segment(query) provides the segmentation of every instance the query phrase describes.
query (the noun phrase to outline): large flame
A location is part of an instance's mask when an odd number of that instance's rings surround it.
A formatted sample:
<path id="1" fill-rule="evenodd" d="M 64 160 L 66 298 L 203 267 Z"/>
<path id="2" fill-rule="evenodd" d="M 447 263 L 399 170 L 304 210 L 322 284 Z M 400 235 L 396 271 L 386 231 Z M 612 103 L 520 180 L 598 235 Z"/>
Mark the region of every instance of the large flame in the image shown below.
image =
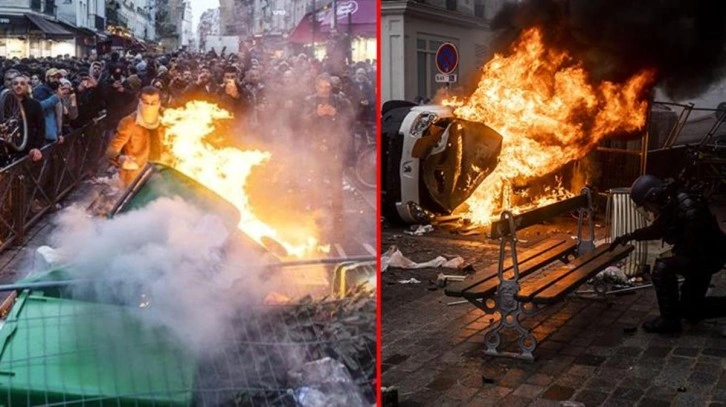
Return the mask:
<path id="1" fill-rule="evenodd" d="M 504 137 L 498 165 L 467 202 L 472 222 L 488 224 L 501 208 L 512 208 L 507 201 L 513 184 L 541 177 L 555 171 L 568 163 L 582 158 L 605 137 L 616 132 L 633 132 L 642 128 L 645 122 L 647 103 L 642 97 L 644 91 L 653 81 L 653 73 L 645 70 L 620 84 L 604 81 L 593 86 L 581 64 L 564 51 L 546 47 L 538 28 L 525 30 L 513 47 L 510 55 L 497 54 L 482 68 L 482 76 L 474 93 L 465 100 L 449 99 L 444 104 L 455 107 L 455 115 L 466 120 L 482 122 L 496 130 Z M 534 200 L 534 205 L 542 205 L 567 193 L 561 188 L 553 188 L 551 193 Z"/>
<path id="2" fill-rule="evenodd" d="M 283 246 L 289 256 L 306 257 L 325 250 L 324 246 L 319 246 L 317 238 L 307 230 L 299 242 L 290 242 L 280 232 L 257 217 L 250 204 L 245 186 L 253 167 L 261 165 L 271 158 L 271 153 L 257 150 L 245 151 L 231 147 L 217 147 L 208 142 L 207 137 L 213 133 L 215 121 L 232 118 L 230 113 L 213 104 L 201 101 L 193 101 L 178 109 L 168 109 L 163 113 L 162 122 L 166 128 L 164 144 L 170 157 L 170 164 L 176 169 L 199 182 L 231 203 L 239 210 L 241 217 L 238 228 L 259 243 L 265 245 L 265 240 L 272 240 Z"/>

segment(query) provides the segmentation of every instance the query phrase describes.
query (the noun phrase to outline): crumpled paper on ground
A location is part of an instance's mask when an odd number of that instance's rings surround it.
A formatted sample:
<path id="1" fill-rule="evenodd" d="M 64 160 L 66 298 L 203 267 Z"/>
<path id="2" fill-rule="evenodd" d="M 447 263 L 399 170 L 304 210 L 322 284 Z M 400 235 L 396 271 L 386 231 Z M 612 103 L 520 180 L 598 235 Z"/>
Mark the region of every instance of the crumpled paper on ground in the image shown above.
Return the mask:
<path id="1" fill-rule="evenodd" d="M 451 268 L 460 268 L 464 263 L 464 259 L 459 256 L 457 256 L 451 259 L 447 259 L 443 256 L 439 256 L 427 262 L 417 263 L 404 256 L 396 246 L 391 246 L 381 257 L 381 264 L 382 272 L 387 270 L 390 267 L 395 267 L 405 269 L 438 268 L 436 267 Z"/>
<path id="2" fill-rule="evenodd" d="M 399 280 L 398 283 L 401 284 L 420 284 L 421 282 L 422 281 L 415 279 L 417 278 L 411 278 L 407 280 Z"/>
<path id="3" fill-rule="evenodd" d="M 404 231 L 406 234 L 414 236 L 421 236 L 425 234 L 433 231 L 434 229 L 432 225 L 418 225 L 416 229 L 411 231 Z"/>

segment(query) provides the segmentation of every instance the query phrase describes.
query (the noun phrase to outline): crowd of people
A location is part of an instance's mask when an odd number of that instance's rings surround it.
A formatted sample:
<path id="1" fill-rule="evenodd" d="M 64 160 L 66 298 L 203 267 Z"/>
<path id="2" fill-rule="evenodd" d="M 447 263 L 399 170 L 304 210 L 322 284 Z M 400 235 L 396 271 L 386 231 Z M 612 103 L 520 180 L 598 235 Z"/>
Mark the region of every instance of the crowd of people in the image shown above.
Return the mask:
<path id="1" fill-rule="evenodd" d="M 108 161 L 118 168 L 120 181 L 128 185 L 148 161 L 159 160 L 162 153 L 161 139 L 164 130 L 159 121 L 164 109 L 181 107 L 192 101 L 205 101 L 214 103 L 232 113 L 234 119 L 225 124 L 225 142 L 245 148 L 252 141 L 255 147 L 282 146 L 294 155 L 295 176 L 324 189 L 314 189 L 305 184 L 287 188 L 310 191 L 313 196 L 299 198 L 307 201 L 320 202 L 320 192 L 328 195 L 330 219 L 340 220 L 343 215 L 343 175 L 345 167 L 354 165 L 355 157 L 354 129 L 364 126 L 372 130 L 375 122 L 375 60 L 347 64 L 326 59 L 318 60 L 302 53 L 286 55 L 252 49 L 233 53 L 217 52 L 202 53 L 179 52 L 164 54 L 138 53 L 116 51 L 102 57 L 75 58 L 68 55 L 51 58 L 0 59 L 3 82 L 0 96 L 16 97 L 26 114 L 28 142 L 20 151 L 0 142 L 0 165 L 4 167 L 26 156 L 33 162 L 44 160 L 44 145 L 63 142 L 70 133 L 103 114 L 106 118 L 101 122 Z"/>
<path id="2" fill-rule="evenodd" d="M 17 153 L 4 147 L 0 154 L 4 165 L 30 153 L 32 158 L 39 159 L 39 148 L 48 143 L 61 142 L 73 130 L 85 125 L 102 111 L 106 112 L 106 131 L 114 132 L 122 118 L 136 110 L 141 90 L 148 85 L 158 89 L 162 109 L 181 106 L 192 100 L 202 100 L 216 103 L 234 114 L 239 131 L 256 133 L 280 125 L 286 126 L 304 119 L 324 118 L 329 122 L 344 122 L 347 127 L 353 122 L 373 122 L 375 118 L 375 64 L 371 61 L 344 65 L 313 59 L 304 54 L 280 56 L 275 53 L 253 50 L 236 53 L 210 52 L 205 54 L 184 52 L 164 54 L 147 54 L 128 52 L 113 52 L 101 58 L 94 57 L 76 58 L 68 55 L 42 58 L 0 59 L 3 81 L 1 92 L 6 89 L 22 101 L 26 116 L 29 141 L 26 149 Z M 311 105 L 329 97 L 330 104 L 322 103 L 320 107 Z"/>

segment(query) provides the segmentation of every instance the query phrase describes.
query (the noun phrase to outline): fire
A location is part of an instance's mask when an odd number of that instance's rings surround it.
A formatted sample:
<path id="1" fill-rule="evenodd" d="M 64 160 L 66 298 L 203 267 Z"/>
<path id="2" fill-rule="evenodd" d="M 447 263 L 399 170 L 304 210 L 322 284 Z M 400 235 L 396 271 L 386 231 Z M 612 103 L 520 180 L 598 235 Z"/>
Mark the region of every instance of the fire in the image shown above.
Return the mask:
<path id="1" fill-rule="evenodd" d="M 640 72 L 621 84 L 605 81 L 592 85 L 582 65 L 565 51 L 544 46 L 540 29 L 532 28 L 523 32 L 509 55 L 496 54 L 482 69 L 482 75 L 476 90 L 465 100 L 449 99 L 443 103 L 453 107 L 455 115 L 466 120 L 482 122 L 498 131 L 504 138 L 498 165 L 467 202 L 472 222 L 489 224 L 501 208 L 512 208 L 507 203 L 513 185 L 550 174 L 568 163 L 582 158 L 604 138 L 616 132 L 633 132 L 642 128 L 645 122 L 647 103 L 642 97 L 644 91 L 653 83 L 654 73 L 649 71 Z M 532 200 L 534 205 L 540 205 L 569 193 L 556 187 L 553 192 Z M 491 191 L 503 191 L 502 196 Z"/>
<path id="2" fill-rule="evenodd" d="M 281 233 L 257 217 L 249 201 L 248 194 L 245 188 L 246 182 L 253 168 L 262 165 L 271 158 L 271 153 L 263 151 L 245 151 L 231 147 L 216 147 L 208 142 L 207 137 L 213 133 L 213 122 L 232 118 L 229 112 L 214 105 L 203 101 L 194 101 L 179 109 L 168 109 L 163 113 L 162 122 L 167 128 L 164 143 L 170 156 L 169 161 L 174 168 L 204 185 L 231 203 L 239 210 L 241 217 L 238 228 L 257 242 L 264 245 L 264 240 L 270 239 L 280 244 L 290 256 L 301 257 L 309 256 L 318 251 L 325 252 L 325 247 L 319 245 L 318 239 L 309 232 L 303 233 L 304 237 L 298 242 L 287 241 Z"/>

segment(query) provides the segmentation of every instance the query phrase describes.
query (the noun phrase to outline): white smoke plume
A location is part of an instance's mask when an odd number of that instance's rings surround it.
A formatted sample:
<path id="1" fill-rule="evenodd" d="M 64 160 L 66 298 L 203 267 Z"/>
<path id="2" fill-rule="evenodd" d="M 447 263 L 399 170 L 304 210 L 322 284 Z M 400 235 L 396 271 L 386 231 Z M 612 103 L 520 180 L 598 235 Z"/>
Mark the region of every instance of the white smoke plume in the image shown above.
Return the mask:
<path id="1" fill-rule="evenodd" d="M 263 277 L 259 251 L 232 243 L 231 233 L 219 217 L 206 213 L 179 199 L 161 198 L 143 208 L 109 219 L 89 217 L 82 209 L 70 207 L 58 216 L 56 229 L 51 237 L 51 243 L 73 279 L 90 279 L 95 283 L 75 288 L 72 295 L 77 298 L 91 297 L 99 301 L 125 304 L 140 308 L 141 319 L 151 327 L 165 327 L 192 352 L 198 353 L 219 345 L 233 316 L 249 307 L 260 304 L 269 290 L 268 283 Z"/>

